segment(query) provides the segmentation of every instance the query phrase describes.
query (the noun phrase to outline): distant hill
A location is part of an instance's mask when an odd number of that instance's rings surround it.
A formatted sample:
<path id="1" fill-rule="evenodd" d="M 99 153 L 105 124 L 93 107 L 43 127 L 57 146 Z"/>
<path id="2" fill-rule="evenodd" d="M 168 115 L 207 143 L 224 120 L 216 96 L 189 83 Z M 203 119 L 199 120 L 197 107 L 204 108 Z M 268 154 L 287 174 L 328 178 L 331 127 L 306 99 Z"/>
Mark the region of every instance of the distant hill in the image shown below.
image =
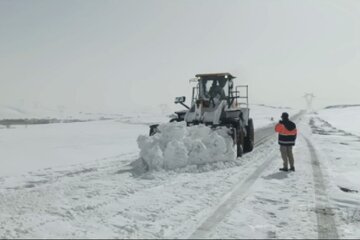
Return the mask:
<path id="1" fill-rule="evenodd" d="M 360 107 L 360 104 L 343 104 L 341 105 L 331 105 L 324 108 L 324 109 L 328 109 L 341 108 L 356 107 Z"/>
<path id="2" fill-rule="evenodd" d="M 274 106 L 263 104 L 252 104 L 255 105 L 269 108 L 278 109 L 291 109 L 293 108 L 281 106 Z"/>
<path id="3" fill-rule="evenodd" d="M 10 120 L 31 119 L 80 119 L 85 120 L 90 119 L 94 119 L 105 116 L 103 114 L 97 114 L 71 111 L 67 112 L 61 109 L 53 109 L 42 107 L 23 109 L 22 108 L 5 105 L 0 105 L 0 120 L 7 120 L 12 119 Z"/>
<path id="4" fill-rule="evenodd" d="M 22 118 L 27 115 L 27 112 L 21 109 L 15 107 L 7 106 L 0 105 L 0 119 L 9 118 Z"/>

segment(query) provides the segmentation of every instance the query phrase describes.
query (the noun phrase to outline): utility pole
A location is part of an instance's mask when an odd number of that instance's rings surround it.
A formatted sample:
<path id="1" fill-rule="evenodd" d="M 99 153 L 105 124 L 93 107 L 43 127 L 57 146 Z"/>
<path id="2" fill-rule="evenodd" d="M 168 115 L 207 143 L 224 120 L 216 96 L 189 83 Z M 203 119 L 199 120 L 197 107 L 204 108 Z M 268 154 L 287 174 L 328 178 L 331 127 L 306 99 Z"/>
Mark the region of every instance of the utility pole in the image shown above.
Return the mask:
<path id="1" fill-rule="evenodd" d="M 307 111 L 310 111 L 311 113 L 312 109 L 312 102 L 315 97 L 316 96 L 312 93 L 305 93 L 305 95 L 303 97 L 305 98 L 307 105 Z"/>

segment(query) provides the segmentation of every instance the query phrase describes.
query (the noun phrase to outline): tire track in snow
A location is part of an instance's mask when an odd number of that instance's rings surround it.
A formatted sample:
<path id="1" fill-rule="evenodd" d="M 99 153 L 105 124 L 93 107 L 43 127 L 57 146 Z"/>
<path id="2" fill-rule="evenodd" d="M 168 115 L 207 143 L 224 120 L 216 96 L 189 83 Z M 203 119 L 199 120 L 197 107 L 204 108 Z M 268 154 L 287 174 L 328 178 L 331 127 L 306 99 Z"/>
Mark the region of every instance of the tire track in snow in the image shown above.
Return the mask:
<path id="1" fill-rule="evenodd" d="M 315 194 L 315 199 L 316 203 L 315 207 L 315 211 L 317 218 L 318 239 L 337 239 L 339 238 L 334 217 L 334 213 L 330 205 L 326 191 L 326 186 L 321 169 L 321 166 L 316 153 L 315 149 L 309 139 L 302 135 L 306 142 L 308 146 L 311 156 L 313 175 Z"/>
<path id="2" fill-rule="evenodd" d="M 264 170 L 267 169 L 270 164 L 277 156 L 272 156 L 266 159 L 259 167 L 257 167 L 253 173 L 243 181 L 238 184 L 230 191 L 224 195 L 223 199 L 220 203 L 208 217 L 200 225 L 192 234 L 189 239 L 207 238 L 212 229 L 222 221 L 233 209 L 239 202 L 245 199 L 247 195 L 248 191 L 251 187 L 261 175 Z M 255 147 L 257 147 L 269 140 L 275 135 L 273 129 L 273 125 L 265 128 L 260 129 L 255 133 L 258 139 L 255 143 Z"/>
<path id="3" fill-rule="evenodd" d="M 272 161 L 278 157 L 272 156 L 259 166 L 250 176 L 240 183 L 234 187 L 234 189 L 225 195 L 223 199 L 224 199 L 211 215 L 201 224 L 189 238 L 190 239 L 208 238 L 207 234 L 211 232 L 211 230 L 223 220 L 233 209 L 236 205 L 247 197 L 248 191 L 251 187 L 261 175 L 264 170 L 267 169 Z"/>
<path id="4" fill-rule="evenodd" d="M 208 235 L 214 227 L 220 223 L 233 209 L 240 202 L 246 198 L 248 191 L 251 187 L 261 175 L 268 167 L 273 160 L 277 158 L 277 155 L 272 155 L 263 162 L 249 177 L 235 186 L 232 191 L 228 192 L 223 198 L 221 202 L 215 209 L 209 217 L 205 219 L 195 231 L 190 235 L 189 239 L 208 238 L 207 234 Z M 275 124 L 264 128 L 262 128 L 255 132 L 256 141 L 254 145 L 256 148 L 269 140 L 275 135 L 274 128 Z M 292 119 L 296 121 L 301 118 L 305 111 L 301 111 L 294 115 Z"/>

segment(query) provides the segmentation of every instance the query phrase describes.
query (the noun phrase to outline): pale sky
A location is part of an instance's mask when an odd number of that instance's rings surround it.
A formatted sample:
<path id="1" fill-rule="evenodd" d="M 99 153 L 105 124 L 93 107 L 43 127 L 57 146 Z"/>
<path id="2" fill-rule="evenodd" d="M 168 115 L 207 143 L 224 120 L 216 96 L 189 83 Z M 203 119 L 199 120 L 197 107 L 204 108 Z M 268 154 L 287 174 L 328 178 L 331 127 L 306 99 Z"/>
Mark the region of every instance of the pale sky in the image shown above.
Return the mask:
<path id="1" fill-rule="evenodd" d="M 74 1 L 66 0 L 49 1 L 15 0 L 0 0 L 0 105 L 16 106 L 22 103 L 55 107 L 62 105 L 69 109 L 92 111 L 120 111 L 130 105 L 143 106 L 172 105 L 174 97 L 184 95 L 189 96 L 192 89 L 188 80 L 198 73 L 229 72 L 237 76 L 236 83 L 249 85 L 250 102 L 303 108 L 306 102 L 302 97 L 307 91 L 316 94 L 315 107 L 347 103 L 360 103 L 360 1 L 333 0 L 236 0 L 163 0 L 131 0 L 127 1 L 87 0 Z"/>

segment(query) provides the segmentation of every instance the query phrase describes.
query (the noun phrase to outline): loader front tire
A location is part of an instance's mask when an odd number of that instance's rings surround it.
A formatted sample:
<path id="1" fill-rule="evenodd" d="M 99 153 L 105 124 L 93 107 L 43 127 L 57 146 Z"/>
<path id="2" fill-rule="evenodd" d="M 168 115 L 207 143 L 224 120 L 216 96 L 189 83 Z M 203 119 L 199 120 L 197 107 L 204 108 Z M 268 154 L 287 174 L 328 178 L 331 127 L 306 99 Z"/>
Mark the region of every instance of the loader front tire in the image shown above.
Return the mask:
<path id="1" fill-rule="evenodd" d="M 241 157 L 243 155 L 244 151 L 243 145 L 244 143 L 244 134 L 239 125 L 236 129 L 236 147 L 237 157 Z"/>
<path id="2" fill-rule="evenodd" d="M 244 140 L 244 151 L 245 153 L 250 152 L 253 150 L 254 146 L 254 129 L 253 120 L 250 118 L 248 121 L 248 126 L 246 127 L 247 135 Z"/>

